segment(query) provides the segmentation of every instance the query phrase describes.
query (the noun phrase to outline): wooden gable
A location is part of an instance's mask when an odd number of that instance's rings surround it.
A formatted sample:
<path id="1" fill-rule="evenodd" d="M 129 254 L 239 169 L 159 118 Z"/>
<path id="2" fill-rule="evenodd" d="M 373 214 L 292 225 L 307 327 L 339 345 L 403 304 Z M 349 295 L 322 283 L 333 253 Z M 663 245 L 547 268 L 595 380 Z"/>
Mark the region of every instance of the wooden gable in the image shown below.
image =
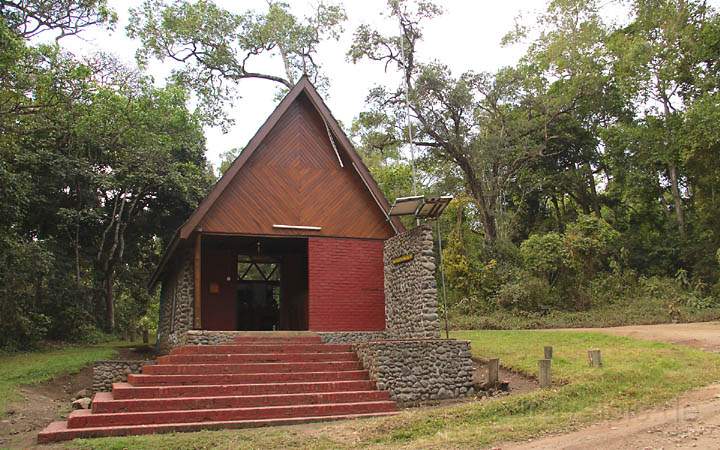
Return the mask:
<path id="1" fill-rule="evenodd" d="M 212 205 L 200 222 L 202 233 L 220 233 L 287 236 L 302 235 L 385 239 L 395 234 L 394 230 L 356 169 L 346 150 L 333 138 L 336 143 L 334 148 L 325 122 L 307 95 L 302 93 L 292 101 L 268 133 Z M 319 231 L 284 229 L 273 225 L 305 226 L 320 227 Z"/>
<path id="2" fill-rule="evenodd" d="M 179 227 L 168 246 L 149 282 L 149 288 L 153 289 L 178 250 L 189 248 L 193 240 L 197 250 L 200 234 L 235 234 L 277 236 L 316 236 L 385 239 L 403 231 L 404 227 L 397 217 L 389 218 L 390 205 L 347 137 L 308 78 L 303 76 L 279 104 L 229 168 L 183 225 Z M 278 228 L 272 225 L 306 226 L 321 227 L 317 231 Z"/>

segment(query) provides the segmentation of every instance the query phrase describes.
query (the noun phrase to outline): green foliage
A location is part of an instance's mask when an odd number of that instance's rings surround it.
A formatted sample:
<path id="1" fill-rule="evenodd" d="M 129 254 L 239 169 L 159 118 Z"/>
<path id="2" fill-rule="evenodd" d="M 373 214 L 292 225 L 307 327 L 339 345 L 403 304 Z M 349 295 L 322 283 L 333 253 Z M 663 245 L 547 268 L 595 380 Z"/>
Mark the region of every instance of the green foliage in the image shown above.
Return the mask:
<path id="1" fill-rule="evenodd" d="M 42 281 L 51 269 L 52 257 L 38 242 L 24 242 L 17 236 L 6 236 L 0 236 L 0 318 L 0 349 L 15 350 L 35 347 L 47 334 L 51 325 L 50 319 L 39 306 L 43 294 L 48 292 L 49 286 Z"/>
<path id="2" fill-rule="evenodd" d="M 571 264 L 570 255 L 563 236 L 556 232 L 551 232 L 542 235 L 538 234 L 533 234 L 521 244 L 520 250 L 525 268 L 531 272 L 544 278 L 549 284 L 554 285 L 560 275 L 568 270 Z"/>
<path id="3" fill-rule="evenodd" d="M 451 307 L 458 315 L 525 314 L 549 317 L 556 313 L 582 314 L 593 310 L 604 316 L 613 304 L 647 306 L 649 316 L 675 321 L 680 317 L 705 317 L 720 298 L 720 274 L 715 253 L 720 246 L 717 186 L 720 182 L 717 92 L 720 13 L 703 1 L 628 2 L 630 18 L 622 28 L 607 19 L 603 4 L 594 0 L 554 0 L 528 24 L 521 23 L 502 40 L 507 45 L 530 39 L 528 49 L 518 64 L 490 73 L 453 74 L 441 61 L 422 61 L 419 57 L 425 23 L 442 12 L 432 3 L 406 0 L 388 3 L 387 14 L 400 23 L 400 34 L 385 34 L 365 24 L 357 29 L 348 56 L 354 61 L 375 61 L 400 70 L 405 77 L 398 86 L 378 86 L 369 91 L 367 112 L 361 113 L 353 131 L 370 151 L 382 153 L 403 149 L 408 136 L 408 106 L 415 143 L 425 175 L 422 188 L 434 192 L 449 192 L 468 200 L 461 208 L 448 210 L 456 219 L 444 219 L 446 248 L 443 253 Z M 644 280 L 673 284 L 674 301 L 663 296 L 651 302 Z"/>
<path id="4" fill-rule="evenodd" d="M 617 246 L 620 234 L 615 230 L 604 220 L 593 216 L 581 215 L 576 221 L 568 225 L 564 237 L 564 241 L 571 263 L 575 270 L 591 277 L 595 275 L 599 269 L 608 267 L 610 258 L 617 256 Z"/>
<path id="5" fill-rule="evenodd" d="M 226 10 L 209 0 L 195 2 L 179 1 L 169 4 L 162 0 L 147 0 L 139 7 L 130 9 L 131 20 L 127 30 L 130 37 L 137 38 L 143 43 L 136 56 L 142 65 L 151 57 L 178 63 L 173 72 L 173 79 L 194 91 L 198 95 L 200 113 L 205 122 L 227 126 L 231 122 L 223 108 L 235 95 L 232 83 L 251 78 L 268 80 L 277 83 L 284 89 L 289 89 L 304 73 L 320 85 L 328 84 L 316 59 L 319 44 L 327 40 L 338 40 L 342 24 L 346 18 L 341 6 L 319 2 L 312 15 L 302 18 L 293 15 L 288 4 L 284 2 L 269 1 L 267 11 L 262 13 L 247 11 L 239 14 Z M 284 68 L 284 73 L 260 72 L 262 56 L 278 52 Z"/>
<path id="6" fill-rule="evenodd" d="M 506 283 L 500 286 L 493 298 L 498 307 L 516 311 L 548 311 L 557 308 L 560 304 L 558 292 L 554 291 L 545 279 L 528 275 L 519 280 Z"/>
<path id="7" fill-rule="evenodd" d="M 110 55 L 97 55 L 81 60 L 63 51 L 59 45 L 34 45 L 30 38 L 41 32 L 55 33 L 58 39 L 96 25 L 112 25 L 116 17 L 104 1 L 10 2 L 0 8 L 0 163 L 0 313 L 0 348 L 17 350 L 35 347 L 43 339 L 98 342 L 107 338 L 99 329 L 115 332 L 135 327 L 139 317 L 145 315 L 153 297 L 144 290 L 147 275 L 156 262 L 164 242 L 203 196 L 212 179 L 204 157 L 204 138 L 199 118 L 187 110 L 188 91 L 173 83 L 160 89 L 135 69 L 124 66 Z"/>
<path id="8" fill-rule="evenodd" d="M 228 150 L 221 154 L 221 160 L 220 164 L 218 168 L 218 178 L 225 174 L 225 172 L 229 169 L 232 164 L 242 151 L 242 148 L 234 148 Z"/>

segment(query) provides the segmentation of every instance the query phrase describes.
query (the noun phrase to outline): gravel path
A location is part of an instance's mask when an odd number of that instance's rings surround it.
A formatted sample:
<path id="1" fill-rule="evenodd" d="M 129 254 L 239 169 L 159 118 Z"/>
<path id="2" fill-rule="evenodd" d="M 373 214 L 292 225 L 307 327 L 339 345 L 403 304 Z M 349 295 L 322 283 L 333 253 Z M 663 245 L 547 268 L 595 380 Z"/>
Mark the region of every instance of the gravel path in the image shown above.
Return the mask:
<path id="1" fill-rule="evenodd" d="M 523 443 L 512 443 L 495 447 L 505 449 L 655 449 L 720 449 L 720 383 L 689 392 L 670 405 L 644 412 L 629 415 L 623 418 L 603 422 L 575 432 L 541 438 Z M 720 322 L 703 323 L 648 325 L 592 329 L 571 329 L 577 331 L 595 331 L 621 336 L 686 345 L 707 351 L 720 352 Z"/>

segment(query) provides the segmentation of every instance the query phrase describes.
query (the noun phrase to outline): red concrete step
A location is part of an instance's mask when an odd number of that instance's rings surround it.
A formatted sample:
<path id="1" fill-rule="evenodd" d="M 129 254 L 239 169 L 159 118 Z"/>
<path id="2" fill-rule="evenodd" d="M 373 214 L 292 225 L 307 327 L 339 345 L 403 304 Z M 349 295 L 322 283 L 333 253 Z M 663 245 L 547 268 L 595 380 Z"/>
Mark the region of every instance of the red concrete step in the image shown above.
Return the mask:
<path id="1" fill-rule="evenodd" d="M 288 394 L 322 392 L 363 391 L 376 389 L 373 381 L 366 379 L 364 380 L 331 381 L 313 382 L 294 382 L 272 383 L 193 385 L 158 386 L 134 386 L 128 383 L 113 383 L 113 399 L 169 398 L 188 397 L 219 396 L 263 395 L 274 394 Z"/>
<path id="2" fill-rule="evenodd" d="M 203 364 L 261 362 L 299 362 L 322 361 L 357 361 L 357 355 L 353 352 L 328 352 L 326 353 L 266 353 L 244 354 L 203 354 L 181 355 L 168 355 L 157 358 L 158 364 Z"/>
<path id="3" fill-rule="evenodd" d="M 112 393 L 102 392 L 95 395 L 92 404 L 92 410 L 93 414 L 100 413 L 140 412 L 209 409 L 245 408 L 250 407 L 304 405 L 332 403 L 352 403 L 374 401 L 386 401 L 391 400 L 387 391 L 370 390 L 364 391 L 332 392 L 264 395 L 234 396 L 168 398 L 152 399 L 114 399 Z"/>
<path id="4" fill-rule="evenodd" d="M 217 384 L 244 384 L 267 383 L 302 382 L 356 380 L 368 379 L 368 372 L 364 370 L 355 370 L 351 371 L 317 372 L 283 373 L 227 374 L 181 375 L 162 375 L 128 374 L 128 383 L 139 386 L 143 385 L 147 386 L 154 385 L 181 385 L 196 384 L 200 385 Z"/>
<path id="5" fill-rule="evenodd" d="M 325 362 L 314 362 L 266 363 L 224 364 L 191 364 L 187 365 L 179 364 L 170 364 L 148 365 L 144 366 L 142 370 L 143 374 L 170 374 L 174 375 L 185 374 L 216 374 L 231 373 L 235 374 L 272 373 L 340 371 L 353 370 L 362 370 L 362 364 L 358 361 L 329 361 Z"/>
<path id="6" fill-rule="evenodd" d="M 246 343 L 265 343 L 267 344 L 280 343 L 311 344 L 316 343 L 318 344 L 323 343 L 321 337 L 317 335 L 305 335 L 307 336 L 284 337 L 268 337 L 246 336 L 237 337 L 232 340 L 232 342 L 245 344 Z"/>
<path id="7" fill-rule="evenodd" d="M 394 415 L 398 412 L 385 412 L 387 413 L 354 414 L 314 417 L 299 417 L 280 419 L 265 419 L 255 420 L 184 423 L 107 427 L 81 428 L 69 429 L 65 421 L 54 422 L 38 434 L 38 443 L 43 444 L 79 438 L 88 438 L 114 436 L 137 435 L 174 432 L 183 432 L 222 429 L 235 429 L 268 426 L 290 425 L 323 421 L 358 419 L 372 417 Z"/>
<path id="8" fill-rule="evenodd" d="M 366 402 L 318 404 L 309 405 L 271 406 L 241 408 L 168 411 L 138 412 L 96 414 L 89 410 L 78 410 L 71 412 L 68 418 L 68 428 L 81 428 L 132 425 L 145 425 L 178 423 L 253 420 L 264 419 L 280 419 L 298 417 L 316 417 L 340 415 L 378 413 L 396 411 L 397 407 L 394 401 L 368 401 Z"/>
<path id="9" fill-rule="evenodd" d="M 262 354 L 283 353 L 314 353 L 337 352 L 348 352 L 352 351 L 352 346 L 347 344 L 324 344 L 320 343 L 304 344 L 293 343 L 257 343 L 237 344 L 215 345 L 200 345 L 176 347 L 169 354 L 174 355 L 201 354 L 251 354 L 258 353 Z"/>

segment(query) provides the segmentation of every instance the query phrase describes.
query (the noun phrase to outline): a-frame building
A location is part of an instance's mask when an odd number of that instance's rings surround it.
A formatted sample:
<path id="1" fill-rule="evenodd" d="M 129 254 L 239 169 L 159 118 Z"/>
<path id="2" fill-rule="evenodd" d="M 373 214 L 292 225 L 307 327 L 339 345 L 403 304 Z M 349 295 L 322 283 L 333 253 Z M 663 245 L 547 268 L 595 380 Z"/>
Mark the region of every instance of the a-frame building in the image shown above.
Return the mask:
<path id="1" fill-rule="evenodd" d="M 151 280 L 151 289 L 161 284 L 161 308 L 157 341 L 164 356 L 138 370 L 137 361 L 99 361 L 94 368 L 94 385 L 101 390 L 112 386 L 112 392 L 96 392 L 90 409 L 73 411 L 65 421 L 53 422 L 37 436 L 41 443 L 77 438 L 278 425 L 396 414 L 398 401 L 411 403 L 472 395 L 474 371 L 468 341 L 439 339 L 440 324 L 437 310 L 432 231 L 428 223 L 404 232 L 401 224 L 388 217 L 389 205 L 349 141 L 310 82 L 304 77 L 285 97 L 221 179 L 175 235 Z"/>
<path id="2" fill-rule="evenodd" d="M 383 285 L 383 242 L 403 230 L 400 222 L 388 216 L 388 202 L 335 119 L 309 80 L 304 76 L 289 92 L 187 221 L 179 228 L 151 281 L 151 286 L 162 283 L 160 341 L 191 329 L 218 330 L 276 330 L 361 331 L 384 330 L 385 312 Z"/>

